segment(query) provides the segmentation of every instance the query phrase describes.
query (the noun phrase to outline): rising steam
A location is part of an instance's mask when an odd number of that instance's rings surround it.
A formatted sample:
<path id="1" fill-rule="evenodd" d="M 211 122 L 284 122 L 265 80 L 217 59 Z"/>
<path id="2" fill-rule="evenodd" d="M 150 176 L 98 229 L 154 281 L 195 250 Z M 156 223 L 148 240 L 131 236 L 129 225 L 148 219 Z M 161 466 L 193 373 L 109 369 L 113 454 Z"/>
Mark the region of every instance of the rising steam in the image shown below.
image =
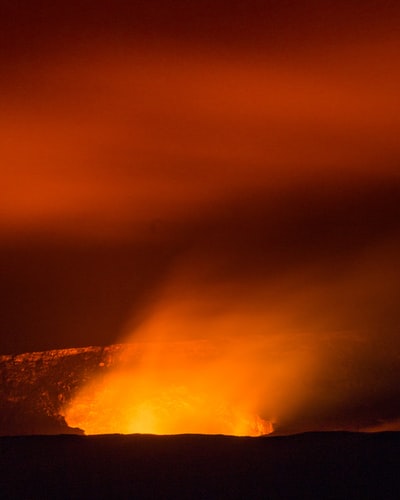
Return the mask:
<path id="1" fill-rule="evenodd" d="M 387 403 L 393 396 L 384 386 L 390 387 L 390 374 L 399 364 L 398 358 L 386 350 L 394 335 L 387 331 L 383 349 L 380 340 L 383 330 L 374 323 L 385 308 L 385 297 L 393 292 L 394 282 L 382 282 L 382 253 L 389 256 L 390 252 L 387 247 L 358 257 L 357 266 L 352 260 L 342 274 L 322 280 L 323 269 L 312 266 L 265 283 L 260 280 L 234 282 L 210 281 L 212 275 L 217 275 L 214 267 L 189 258 L 174 274 L 174 278 L 166 285 L 145 321 L 124 339 L 128 344 L 119 365 L 107 375 L 85 387 L 64 413 L 69 424 L 83 428 L 88 433 L 126 432 L 173 433 L 220 433 L 238 435 L 256 435 L 277 432 L 342 429 L 372 429 L 384 425 L 390 428 L 390 419 L 395 417 L 394 408 Z M 368 318 L 356 310 L 366 302 L 375 302 Z"/>
<path id="2" fill-rule="evenodd" d="M 69 424 L 92 432 L 204 432 L 253 435 L 306 430 L 386 428 L 399 419 L 399 254 L 400 250 L 399 105 L 400 72 L 396 64 L 400 42 L 385 29 L 380 36 L 329 46 L 324 35 L 302 50 L 293 39 L 287 55 L 279 43 L 260 53 L 244 46 L 235 53 L 165 43 L 121 45 L 104 40 L 32 62 L 17 67 L 11 58 L 1 82 L 2 112 L 0 119 L 2 146 L 0 238 L 5 244 L 2 328 L 7 351 L 14 351 L 14 340 L 20 334 L 21 345 L 41 343 L 60 346 L 121 341 L 129 344 L 118 366 L 84 388 L 64 411 Z M 131 313 L 132 321 L 117 339 Z M 23 85 L 20 77 L 29 72 Z"/>

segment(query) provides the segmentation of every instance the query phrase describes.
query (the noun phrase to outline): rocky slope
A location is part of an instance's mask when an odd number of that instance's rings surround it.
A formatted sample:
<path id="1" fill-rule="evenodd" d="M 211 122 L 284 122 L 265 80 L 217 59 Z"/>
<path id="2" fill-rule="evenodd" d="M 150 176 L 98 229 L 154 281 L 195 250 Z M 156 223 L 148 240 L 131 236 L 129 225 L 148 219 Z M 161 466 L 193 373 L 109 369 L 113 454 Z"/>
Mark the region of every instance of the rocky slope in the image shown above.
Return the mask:
<path id="1" fill-rule="evenodd" d="M 69 427 L 60 413 L 62 406 L 70 400 L 81 386 L 93 377 L 105 373 L 115 363 L 123 349 L 123 345 L 119 344 L 105 347 L 91 347 L 54 350 L 13 355 L 0 355 L 0 435 L 45 434 L 73 433 L 80 434 L 82 430 Z"/>

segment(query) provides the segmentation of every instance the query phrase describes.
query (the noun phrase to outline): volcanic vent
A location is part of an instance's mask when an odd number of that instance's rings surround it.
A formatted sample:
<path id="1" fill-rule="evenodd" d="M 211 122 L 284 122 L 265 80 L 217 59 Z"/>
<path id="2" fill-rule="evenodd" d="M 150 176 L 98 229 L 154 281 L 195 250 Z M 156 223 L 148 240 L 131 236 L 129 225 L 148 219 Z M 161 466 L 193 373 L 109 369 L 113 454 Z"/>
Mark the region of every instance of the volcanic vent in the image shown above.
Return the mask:
<path id="1" fill-rule="evenodd" d="M 224 384 L 216 378 L 215 365 L 221 374 L 219 348 L 207 342 L 199 341 L 178 342 L 139 342 L 132 344 L 118 344 L 105 347 L 91 347 L 56 350 L 0 356 L 0 372 L 2 380 L 0 399 L 2 410 L 0 421 L 0 435 L 83 433 L 93 434 L 106 433 L 144 433 L 165 434 L 194 433 L 248 435 L 260 435 L 272 432 L 272 424 L 259 417 L 245 397 L 240 401 L 231 393 L 232 381 Z"/>

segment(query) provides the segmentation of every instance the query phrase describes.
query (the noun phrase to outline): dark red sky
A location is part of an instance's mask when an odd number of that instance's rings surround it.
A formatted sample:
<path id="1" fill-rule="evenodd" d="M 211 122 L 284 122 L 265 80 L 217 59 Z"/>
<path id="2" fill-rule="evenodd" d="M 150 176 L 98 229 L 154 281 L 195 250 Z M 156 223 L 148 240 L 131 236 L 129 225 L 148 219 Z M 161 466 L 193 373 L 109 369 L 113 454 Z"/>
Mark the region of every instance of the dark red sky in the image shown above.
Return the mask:
<path id="1" fill-rule="evenodd" d="M 2 2 L 0 105 L 1 150 L 0 247 L 1 282 L 0 353 L 117 342 L 123 333 L 151 317 L 172 286 L 171 296 L 188 295 L 217 311 L 252 303 L 278 328 L 313 332 L 317 346 L 327 337 L 331 343 L 331 361 L 344 381 L 353 380 L 347 398 L 362 393 L 364 408 L 351 410 L 355 415 L 371 413 L 371 422 L 399 418 L 397 378 L 399 371 L 399 277 L 398 264 L 400 212 L 399 140 L 400 120 L 399 88 L 400 8 L 396 2 L 274 2 L 174 2 Z M 326 390 L 322 376 L 317 390 Z M 332 384 L 333 368 L 325 378 Z"/>

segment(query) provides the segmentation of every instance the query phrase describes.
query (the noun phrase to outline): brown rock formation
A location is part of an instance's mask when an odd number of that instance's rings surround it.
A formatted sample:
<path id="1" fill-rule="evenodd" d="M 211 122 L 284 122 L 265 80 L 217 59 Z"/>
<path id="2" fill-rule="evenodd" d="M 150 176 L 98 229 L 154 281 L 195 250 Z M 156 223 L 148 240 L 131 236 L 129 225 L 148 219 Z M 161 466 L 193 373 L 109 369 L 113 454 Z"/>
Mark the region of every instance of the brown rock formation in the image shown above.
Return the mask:
<path id="1" fill-rule="evenodd" d="M 71 399 L 80 387 L 94 376 L 105 372 L 112 366 L 122 349 L 122 344 L 105 347 L 89 347 L 54 350 L 13 355 L 0 355 L 0 435 L 83 433 L 81 429 L 69 427 L 60 413 L 61 407 Z"/>

